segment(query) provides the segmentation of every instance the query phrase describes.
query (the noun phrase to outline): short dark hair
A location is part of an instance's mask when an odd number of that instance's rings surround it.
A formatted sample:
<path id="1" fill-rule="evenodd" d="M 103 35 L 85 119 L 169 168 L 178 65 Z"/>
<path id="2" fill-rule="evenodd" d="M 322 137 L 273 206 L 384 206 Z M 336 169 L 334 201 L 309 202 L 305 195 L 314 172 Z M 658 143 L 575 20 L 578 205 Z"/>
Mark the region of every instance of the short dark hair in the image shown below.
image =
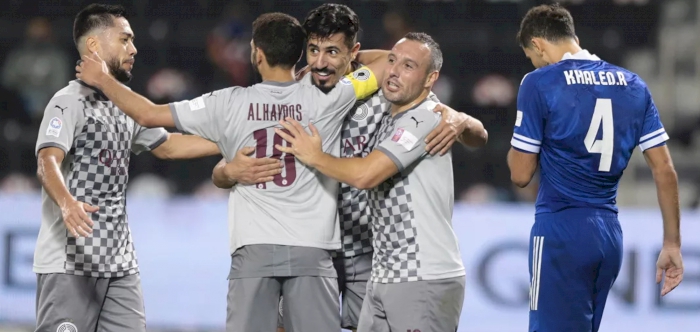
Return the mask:
<path id="1" fill-rule="evenodd" d="M 425 33 L 421 32 L 410 32 L 404 36 L 405 39 L 419 42 L 425 44 L 429 48 L 431 61 L 430 65 L 428 69 L 429 72 L 436 71 L 440 71 L 443 63 L 443 57 L 442 52 L 438 43 L 429 35 Z"/>
<path id="2" fill-rule="evenodd" d="M 122 17 L 127 18 L 126 10 L 121 5 L 90 4 L 78 13 L 75 18 L 73 28 L 73 38 L 77 48 L 78 47 L 80 39 L 94 29 L 112 27 L 114 23 L 114 18 Z"/>
<path id="3" fill-rule="evenodd" d="M 565 39 L 572 38 L 576 38 L 573 19 L 569 11 L 558 4 L 545 5 L 547 4 L 531 8 L 526 14 L 521 22 L 520 29 L 517 35 L 517 40 L 520 46 L 524 48 L 530 47 L 532 38 L 542 38 L 550 42 L 558 42 Z"/>
<path id="4" fill-rule="evenodd" d="M 346 5 L 338 4 L 323 4 L 309 12 L 303 24 L 304 29 L 308 38 L 312 36 L 323 39 L 337 33 L 342 33 L 345 37 L 345 44 L 351 49 L 357 41 L 357 36 L 360 30 L 360 24 L 359 19 L 356 13 Z"/>
<path id="5" fill-rule="evenodd" d="M 253 42 L 255 47 L 260 48 L 265 55 L 268 63 L 271 67 L 279 66 L 284 67 L 294 67 L 301 57 L 305 46 L 305 36 L 304 31 L 297 19 L 289 15 L 281 13 L 267 13 L 258 17 L 253 23 Z"/>

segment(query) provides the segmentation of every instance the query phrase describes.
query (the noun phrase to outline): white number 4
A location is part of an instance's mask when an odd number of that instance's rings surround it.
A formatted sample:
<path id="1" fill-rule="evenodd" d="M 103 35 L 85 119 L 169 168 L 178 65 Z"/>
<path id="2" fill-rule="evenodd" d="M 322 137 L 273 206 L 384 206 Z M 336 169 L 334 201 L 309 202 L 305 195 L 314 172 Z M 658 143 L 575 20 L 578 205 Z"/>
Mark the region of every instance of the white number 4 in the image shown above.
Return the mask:
<path id="1" fill-rule="evenodd" d="M 611 167 L 613 153 L 614 137 L 614 132 L 612 106 L 611 99 L 607 99 L 599 98 L 596 102 L 592 118 L 584 143 L 588 152 L 600 154 L 600 162 L 598 170 L 601 172 L 609 172 Z M 596 141 L 596 139 L 596 138 L 602 123 L 602 138 Z"/>

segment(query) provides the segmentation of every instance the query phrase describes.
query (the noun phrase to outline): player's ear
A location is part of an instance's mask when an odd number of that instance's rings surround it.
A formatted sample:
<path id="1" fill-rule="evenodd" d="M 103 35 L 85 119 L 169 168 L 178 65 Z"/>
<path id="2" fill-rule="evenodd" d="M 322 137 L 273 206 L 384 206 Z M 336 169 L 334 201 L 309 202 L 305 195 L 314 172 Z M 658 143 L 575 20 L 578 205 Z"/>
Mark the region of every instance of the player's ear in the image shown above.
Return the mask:
<path id="1" fill-rule="evenodd" d="M 533 38 L 531 41 L 531 47 L 534 52 L 539 56 L 542 57 L 542 56 L 544 52 L 544 41 L 540 38 Z"/>
<path id="2" fill-rule="evenodd" d="M 579 39 L 576 35 L 574 38 L 575 38 L 575 41 L 577 45 L 580 45 Z"/>
<path id="3" fill-rule="evenodd" d="M 351 50 L 351 58 L 353 62 L 355 60 L 360 49 L 361 45 L 358 41 L 353 47 Z"/>
<path id="4" fill-rule="evenodd" d="M 256 60 L 255 58 L 256 65 L 260 65 L 264 62 L 266 62 L 266 58 L 262 50 L 256 47 Z"/>
<path id="5" fill-rule="evenodd" d="M 84 46 L 87 51 L 87 53 L 91 54 L 97 52 L 98 54 L 101 53 L 101 49 L 100 44 L 96 36 L 89 36 L 85 38 L 85 44 Z"/>
<path id="6" fill-rule="evenodd" d="M 436 81 L 439 77 L 439 71 L 434 71 L 430 73 L 429 73 L 424 87 L 430 89 L 432 89 L 432 87 L 435 83 Z"/>

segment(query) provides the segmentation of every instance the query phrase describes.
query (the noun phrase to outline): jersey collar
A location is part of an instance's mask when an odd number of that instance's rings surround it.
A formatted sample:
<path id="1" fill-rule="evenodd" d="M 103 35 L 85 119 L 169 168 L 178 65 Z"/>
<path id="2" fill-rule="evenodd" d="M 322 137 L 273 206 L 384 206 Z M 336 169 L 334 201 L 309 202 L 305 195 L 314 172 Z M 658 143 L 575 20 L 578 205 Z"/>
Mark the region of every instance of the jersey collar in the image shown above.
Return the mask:
<path id="1" fill-rule="evenodd" d="M 563 60 L 585 60 L 596 61 L 600 61 L 601 59 L 595 55 L 590 54 L 587 50 L 584 49 L 572 55 L 570 52 L 565 53 L 562 59 Z"/>

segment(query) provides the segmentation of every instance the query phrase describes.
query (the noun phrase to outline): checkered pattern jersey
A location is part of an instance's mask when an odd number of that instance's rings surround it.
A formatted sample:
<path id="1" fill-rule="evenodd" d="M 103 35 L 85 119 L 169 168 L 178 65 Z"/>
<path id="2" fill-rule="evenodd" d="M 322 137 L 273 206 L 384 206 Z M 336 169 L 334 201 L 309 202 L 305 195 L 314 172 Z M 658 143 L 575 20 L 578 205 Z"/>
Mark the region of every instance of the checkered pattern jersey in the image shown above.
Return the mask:
<path id="1" fill-rule="evenodd" d="M 352 257 L 362 254 L 372 252 L 372 239 L 367 206 L 368 202 L 367 191 L 360 190 L 341 182 L 339 193 L 338 205 L 341 228 L 342 245 L 341 254 L 345 257 Z M 346 158 L 357 157 L 364 157 L 369 154 L 368 142 L 378 128 L 384 113 L 388 108 L 388 104 L 381 91 L 366 99 L 358 101 L 350 112 L 343 125 L 341 135 L 341 156 Z"/>
<path id="2" fill-rule="evenodd" d="M 99 207 L 99 212 L 91 214 L 94 224 L 92 236 L 75 238 L 66 231 L 67 242 L 66 247 L 67 258 L 65 267 L 67 274 L 96 277 L 118 277 L 138 273 L 138 264 L 130 230 L 127 222 L 126 207 L 126 189 L 134 122 L 111 103 L 94 94 L 80 101 L 84 104 L 83 112 L 86 120 L 81 132 L 76 133 L 73 145 L 69 153 L 72 160 L 69 174 L 66 180 L 69 191 L 78 200 Z"/>
<path id="3" fill-rule="evenodd" d="M 420 261 L 417 257 L 419 246 L 416 241 L 417 230 L 414 226 L 415 215 L 411 205 L 413 199 L 408 189 L 410 185 L 408 175 L 399 172 L 378 186 L 368 191 L 370 216 L 372 221 L 372 231 L 374 235 L 373 245 L 374 249 L 371 281 L 379 283 L 395 283 L 417 281 L 423 279 L 417 274 L 420 267 Z M 373 149 L 394 133 L 394 117 L 387 116 L 382 119 L 380 128 L 374 138 L 369 144 Z"/>

